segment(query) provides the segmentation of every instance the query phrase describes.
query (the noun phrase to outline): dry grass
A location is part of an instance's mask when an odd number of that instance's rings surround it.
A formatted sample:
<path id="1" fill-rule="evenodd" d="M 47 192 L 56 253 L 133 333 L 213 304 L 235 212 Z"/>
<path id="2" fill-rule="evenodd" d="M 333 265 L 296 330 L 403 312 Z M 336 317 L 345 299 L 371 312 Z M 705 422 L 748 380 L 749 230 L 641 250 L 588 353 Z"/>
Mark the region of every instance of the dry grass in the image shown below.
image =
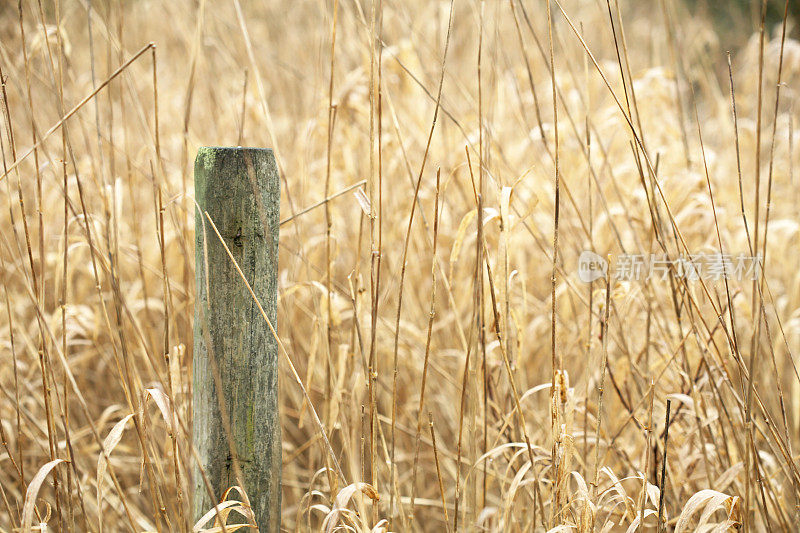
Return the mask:
<path id="1" fill-rule="evenodd" d="M 3 101 L 0 262 L 0 532 L 35 527 L 69 531 L 187 531 L 194 523 L 189 506 L 192 326 L 194 287 L 192 161 L 199 145 L 272 146 L 283 174 L 278 333 L 327 432 L 344 479 L 339 478 L 302 393 L 282 358 L 283 525 L 286 530 L 634 530 L 639 526 L 679 531 L 736 528 L 794 531 L 800 526 L 800 479 L 795 454 L 800 441 L 800 383 L 792 355 L 800 350 L 800 193 L 797 90 L 800 85 L 800 44 L 777 25 L 764 28 L 746 12 L 735 42 L 720 42 L 711 20 L 673 2 L 623 3 L 582 0 L 555 1 L 349 2 L 156 1 L 24 0 L 0 6 Z M 766 252 L 764 281 L 662 279 L 582 283 L 577 276 L 578 255 L 587 248 L 617 258 L 623 253 Z M 233 514 L 247 498 L 234 489 L 222 497 Z M 725 51 L 731 49 L 735 117 Z M 198 527 L 221 531 L 213 517 Z"/>

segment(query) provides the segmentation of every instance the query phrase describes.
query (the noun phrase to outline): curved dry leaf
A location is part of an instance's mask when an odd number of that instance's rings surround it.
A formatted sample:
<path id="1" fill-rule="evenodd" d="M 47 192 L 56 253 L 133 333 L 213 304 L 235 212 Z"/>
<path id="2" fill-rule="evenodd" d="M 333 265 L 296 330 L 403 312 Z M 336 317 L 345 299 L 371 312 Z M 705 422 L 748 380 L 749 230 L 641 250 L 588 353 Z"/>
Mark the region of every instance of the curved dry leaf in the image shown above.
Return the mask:
<path id="1" fill-rule="evenodd" d="M 518 471 L 514 477 L 506 492 L 504 499 L 504 520 L 508 523 L 508 518 L 513 511 L 512 510 L 517 491 L 521 485 L 524 477 L 532 467 L 530 460 L 527 460 Z"/>
<path id="2" fill-rule="evenodd" d="M 578 486 L 577 493 L 577 498 L 583 498 L 588 499 L 588 485 L 583 477 L 579 472 L 575 471 L 570 472 L 576 482 Z"/>
<path id="3" fill-rule="evenodd" d="M 248 495 L 246 493 L 240 486 L 235 485 L 228 488 L 223 495 L 222 500 L 225 501 L 229 500 L 231 492 L 236 491 L 240 496 L 242 505 L 239 507 L 235 507 L 220 513 L 223 522 L 226 522 L 230 511 L 235 510 L 247 518 L 251 525 L 256 526 L 255 518 Z"/>
<path id="4" fill-rule="evenodd" d="M 634 533 L 637 531 L 642 520 L 642 514 L 637 513 L 635 518 L 626 531 L 626 533 Z M 657 511 L 650 509 L 646 509 L 643 514 L 645 521 L 649 516 L 658 515 Z"/>
<path id="5" fill-rule="evenodd" d="M 103 450 L 98 459 L 97 472 L 97 507 L 101 510 L 98 514 L 98 523 L 99 529 L 101 532 L 103 528 L 102 519 L 103 515 L 102 510 L 102 488 L 107 466 L 107 458 L 120 441 L 126 425 L 129 420 L 135 415 L 129 414 L 116 423 L 103 442 Z"/>
<path id="6" fill-rule="evenodd" d="M 330 513 L 331 509 L 327 506 L 323 504 L 314 504 L 309 507 L 309 510 L 314 510 L 319 511 L 326 515 Z"/>
<path id="7" fill-rule="evenodd" d="M 654 507 L 658 507 L 660 499 L 660 491 L 659 487 L 653 484 L 648 481 L 646 488 L 647 494 L 647 498 L 650 500 Z"/>
<path id="8" fill-rule="evenodd" d="M 301 498 L 300 502 L 298 506 L 298 512 L 301 514 L 310 510 L 312 504 L 311 503 L 312 499 L 316 496 L 323 500 L 326 499 L 325 495 L 319 490 L 312 489 L 311 491 L 305 493 Z M 329 509 L 325 511 L 326 514 L 329 510 Z"/>
<path id="9" fill-rule="evenodd" d="M 242 502 L 234 500 L 227 500 L 218 504 L 216 508 L 212 508 L 201 517 L 195 524 L 192 529 L 193 532 L 198 532 L 205 531 L 204 526 L 210 522 L 212 518 L 216 517 L 218 510 L 221 512 L 222 510 L 235 505 L 241 505 Z"/>
<path id="10" fill-rule="evenodd" d="M 47 476 L 57 465 L 66 461 L 63 459 L 55 459 L 43 465 L 32 479 L 27 488 L 22 513 L 21 530 L 25 533 L 31 532 L 31 523 L 33 519 L 34 507 L 39 491 Z"/>
<path id="11" fill-rule="evenodd" d="M 528 397 L 537 392 L 549 389 L 552 383 L 548 382 L 547 383 L 543 383 L 535 386 L 525 391 L 520 398 L 520 404 L 522 404 Z"/>
<path id="12" fill-rule="evenodd" d="M 594 522 L 596 513 L 596 508 L 589 496 L 588 485 L 582 475 L 576 471 L 571 471 L 570 473 L 577 483 L 577 493 L 574 497 L 575 502 L 582 502 L 579 511 L 579 530 L 584 531 L 589 530 Z"/>
<path id="13" fill-rule="evenodd" d="M 388 520 L 386 519 L 382 519 L 372 528 L 371 532 L 374 533 L 385 533 L 389 524 Z"/>
<path id="14" fill-rule="evenodd" d="M 484 212 L 483 225 L 484 227 L 497 218 L 498 222 L 500 219 L 500 213 L 498 209 L 489 207 L 484 207 Z"/>
<path id="15" fill-rule="evenodd" d="M 635 504 L 634 500 L 629 496 L 619 480 L 609 467 L 605 466 L 601 468 L 600 472 L 608 477 L 612 483 L 603 496 L 602 494 L 600 500 L 602 502 L 605 497 L 605 494 L 610 494 L 611 491 L 616 492 L 619 497 L 621 502 L 625 505 L 625 515 L 623 519 L 630 514 L 632 515 L 632 510 Z"/>
<path id="16" fill-rule="evenodd" d="M 738 498 L 712 489 L 703 489 L 695 494 L 688 500 L 679 517 L 675 527 L 675 533 L 680 533 L 688 528 L 690 522 L 692 517 L 699 509 L 703 509 L 698 525 L 699 528 L 705 524 L 716 510 L 723 509 L 729 514 L 728 519 L 736 507 Z M 730 501 L 730 505 L 725 505 Z"/>
<path id="17" fill-rule="evenodd" d="M 353 483 L 340 490 L 335 499 L 334 506 L 330 513 L 326 518 L 327 525 L 325 529 L 326 533 L 330 533 L 336 526 L 342 513 L 346 510 L 346 507 L 350 500 L 356 492 L 361 492 L 373 500 L 378 501 L 380 496 L 373 486 L 366 483 L 360 482 L 358 483 Z"/>
<path id="18" fill-rule="evenodd" d="M 373 500 L 376 501 L 380 500 L 380 496 L 374 488 L 373 486 L 367 483 L 360 482 L 351 484 L 339 491 L 335 500 L 335 507 L 344 508 L 355 493 L 359 491 L 363 493 Z"/>
<path id="19" fill-rule="evenodd" d="M 159 389 L 151 388 L 149 389 L 145 389 L 146 394 L 150 396 L 155 402 L 160 411 L 170 433 L 170 436 L 173 436 L 173 431 L 172 416 L 170 407 L 171 403 L 169 397 Z"/>
<path id="20" fill-rule="evenodd" d="M 671 399 L 682 403 L 693 412 L 691 413 L 694 414 L 694 399 L 690 396 L 685 394 L 679 393 L 667 394 L 667 399 Z"/>
<path id="21" fill-rule="evenodd" d="M 223 500 L 227 500 L 230 496 L 231 492 L 236 491 L 240 495 L 242 502 L 246 505 L 250 505 L 250 501 L 247 494 L 241 487 L 237 485 L 233 485 L 227 489 L 223 495 Z"/>
<path id="22" fill-rule="evenodd" d="M 466 475 L 465 480 L 469 478 L 482 462 L 500 455 L 504 450 L 513 449 L 518 449 L 517 453 L 515 454 L 515 458 L 527 454 L 527 444 L 523 442 L 508 442 L 497 446 L 489 450 L 478 458 L 470 468 Z M 539 446 L 531 444 L 531 448 L 537 456 L 533 459 L 537 462 L 544 462 L 549 459 L 550 452 L 545 450 Z"/>
<path id="23" fill-rule="evenodd" d="M 493 506 L 487 506 L 482 509 L 475 523 L 479 526 L 483 526 L 493 517 L 497 515 L 498 509 Z"/>
<path id="24" fill-rule="evenodd" d="M 326 531 L 326 533 L 332 533 L 335 531 L 357 531 L 352 525 L 344 522 L 343 518 L 349 518 L 354 523 L 358 520 L 359 515 L 356 511 L 346 508 L 341 509 L 334 509 L 331 513 L 327 515 L 323 521 L 322 529 Z"/>
<path id="25" fill-rule="evenodd" d="M 727 515 L 726 521 L 721 524 L 715 524 L 715 528 L 723 524 L 731 522 L 735 523 L 738 521 L 739 501 L 739 497 L 734 496 L 725 499 L 722 503 L 722 507 L 726 511 Z M 698 528 L 706 526 L 706 525 L 713 514 L 719 508 L 713 506 L 709 503 L 705 508 L 698 523 Z"/>

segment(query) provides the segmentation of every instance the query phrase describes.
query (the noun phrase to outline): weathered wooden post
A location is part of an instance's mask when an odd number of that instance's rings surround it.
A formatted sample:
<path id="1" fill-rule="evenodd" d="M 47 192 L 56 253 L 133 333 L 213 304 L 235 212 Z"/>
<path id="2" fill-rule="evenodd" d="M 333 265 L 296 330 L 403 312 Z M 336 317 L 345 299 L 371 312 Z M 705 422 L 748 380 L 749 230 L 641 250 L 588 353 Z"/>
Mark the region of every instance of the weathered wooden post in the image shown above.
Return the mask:
<path id="1" fill-rule="evenodd" d="M 278 371 L 277 344 L 241 276 L 205 214 L 210 217 L 272 323 L 276 325 L 279 212 L 280 189 L 276 161 L 271 149 L 205 147 L 199 150 L 195 161 L 196 233 L 195 246 L 196 290 L 193 368 L 193 439 L 202 467 L 214 493 L 213 501 L 199 470 L 195 470 L 193 483 L 195 520 L 218 503 L 225 490 L 240 483 L 237 470 L 251 503 L 261 533 L 279 531 L 281 492 L 281 442 L 277 382 Z"/>

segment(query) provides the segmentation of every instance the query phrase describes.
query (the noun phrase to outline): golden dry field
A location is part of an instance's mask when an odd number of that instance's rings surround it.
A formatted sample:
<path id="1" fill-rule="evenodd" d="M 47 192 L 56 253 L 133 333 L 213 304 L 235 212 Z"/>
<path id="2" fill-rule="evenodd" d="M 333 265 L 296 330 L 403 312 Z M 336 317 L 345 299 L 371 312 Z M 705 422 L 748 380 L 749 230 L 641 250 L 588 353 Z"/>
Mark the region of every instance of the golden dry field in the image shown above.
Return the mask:
<path id="1" fill-rule="evenodd" d="M 660 0 L 295 0 L 3 0 L 0 6 L 1 140 L 0 219 L 0 531 L 248 531 L 247 486 L 223 492 L 203 520 L 192 508 L 192 369 L 195 280 L 194 157 L 201 146 L 272 147 L 282 180 L 277 323 L 283 463 L 281 529 L 288 531 L 798 531 L 800 524 L 800 170 L 800 49 L 797 1 L 731 2 Z"/>

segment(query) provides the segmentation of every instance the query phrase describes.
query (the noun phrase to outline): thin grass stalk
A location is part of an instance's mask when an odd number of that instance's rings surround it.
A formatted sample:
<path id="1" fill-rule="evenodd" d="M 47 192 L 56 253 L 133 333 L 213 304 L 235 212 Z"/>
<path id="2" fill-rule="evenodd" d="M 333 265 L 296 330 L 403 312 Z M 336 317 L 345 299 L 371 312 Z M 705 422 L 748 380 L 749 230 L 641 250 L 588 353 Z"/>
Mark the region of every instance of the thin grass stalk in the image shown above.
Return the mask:
<path id="1" fill-rule="evenodd" d="M 440 169 L 437 168 L 434 210 L 433 253 L 431 264 L 431 293 L 429 315 L 420 389 L 417 412 L 417 421 L 415 437 L 414 459 L 412 468 L 410 512 L 410 522 L 413 526 L 417 483 L 416 483 L 423 415 L 425 404 L 425 396 L 432 336 L 433 327 L 436 315 L 436 258 L 439 230 L 440 175 Z"/>
<path id="2" fill-rule="evenodd" d="M 436 469 L 439 488 L 442 505 L 443 517 L 447 533 L 450 531 L 450 524 L 448 516 L 444 485 L 441 471 L 434 427 L 433 415 L 429 410 L 428 414 L 429 422 L 429 426 Z"/>
<path id="3" fill-rule="evenodd" d="M 326 226 L 325 233 L 325 262 L 326 266 L 325 291 L 327 313 L 325 319 L 326 342 L 325 347 L 325 371 L 326 379 L 325 384 L 326 398 L 330 399 L 332 394 L 332 383 L 331 356 L 333 348 L 332 331 L 332 291 L 331 282 L 332 278 L 331 229 L 333 224 L 330 211 L 330 204 L 326 201 L 324 208 Z M 328 111 L 325 186 L 325 198 L 329 197 L 331 174 L 331 163 L 335 117 L 336 112 L 333 103 L 334 75 L 335 71 L 335 53 L 338 7 L 338 0 L 334 0 L 333 7 L 333 15 L 331 27 L 330 61 L 328 95 Z M 326 422 L 330 428 L 333 424 L 330 408 L 332 402 L 328 401 L 326 405 Z M 332 494 L 336 492 L 336 480 L 328 468 L 328 479 Z M 308 378 L 312 377 L 313 373 L 309 372 Z"/>
<path id="4" fill-rule="evenodd" d="M 661 466 L 660 491 L 659 496 L 658 519 L 657 525 L 659 533 L 665 531 L 664 516 L 664 507 L 666 484 L 667 464 L 668 441 L 670 422 L 670 416 L 671 400 L 667 398 L 666 405 L 665 425 L 664 434 L 664 451 Z"/>

